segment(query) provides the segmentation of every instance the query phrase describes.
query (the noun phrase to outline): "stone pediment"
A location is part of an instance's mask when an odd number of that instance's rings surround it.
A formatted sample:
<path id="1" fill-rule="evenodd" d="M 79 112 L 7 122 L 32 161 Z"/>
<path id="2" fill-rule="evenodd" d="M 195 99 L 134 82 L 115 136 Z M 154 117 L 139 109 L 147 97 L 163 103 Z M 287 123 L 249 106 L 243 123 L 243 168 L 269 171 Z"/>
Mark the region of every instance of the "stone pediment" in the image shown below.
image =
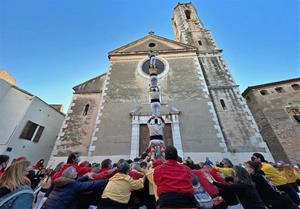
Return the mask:
<path id="1" fill-rule="evenodd" d="M 105 73 L 101 75 L 93 78 L 78 85 L 74 87 L 73 88 L 74 92 L 79 94 L 90 93 L 101 93 L 103 87 L 106 74 L 107 73 Z"/>
<path id="2" fill-rule="evenodd" d="M 148 35 L 142 38 L 128 44 L 109 52 L 109 57 L 115 55 L 136 54 L 146 53 L 150 51 L 150 50 L 158 52 L 169 52 L 192 51 L 196 52 L 197 48 L 193 46 L 172 40 L 159 36 L 155 35 L 151 33 L 151 34 Z"/>

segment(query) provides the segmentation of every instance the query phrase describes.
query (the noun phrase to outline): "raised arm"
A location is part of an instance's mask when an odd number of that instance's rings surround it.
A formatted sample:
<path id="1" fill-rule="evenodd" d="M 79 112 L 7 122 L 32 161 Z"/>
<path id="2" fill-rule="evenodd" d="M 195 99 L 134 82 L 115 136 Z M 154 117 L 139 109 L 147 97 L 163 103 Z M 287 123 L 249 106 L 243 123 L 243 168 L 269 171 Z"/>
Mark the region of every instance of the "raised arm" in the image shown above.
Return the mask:
<path id="1" fill-rule="evenodd" d="M 108 180 L 97 180 L 95 181 L 81 182 L 77 181 L 74 189 L 77 192 L 81 192 L 88 191 L 100 188 L 104 186 L 108 183 Z"/>
<path id="2" fill-rule="evenodd" d="M 135 180 L 130 177 L 129 179 L 129 183 L 131 187 L 132 190 L 139 190 L 143 188 L 144 186 L 144 181 L 145 177 L 141 178 L 137 180 Z"/>

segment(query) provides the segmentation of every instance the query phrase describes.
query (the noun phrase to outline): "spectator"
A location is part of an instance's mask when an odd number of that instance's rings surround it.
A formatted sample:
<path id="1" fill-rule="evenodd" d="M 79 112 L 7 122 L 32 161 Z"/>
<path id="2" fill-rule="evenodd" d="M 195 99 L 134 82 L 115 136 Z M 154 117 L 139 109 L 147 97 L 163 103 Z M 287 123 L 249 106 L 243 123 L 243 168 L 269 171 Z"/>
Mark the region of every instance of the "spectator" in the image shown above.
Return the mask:
<path id="1" fill-rule="evenodd" d="M 37 163 L 32 166 L 34 170 L 35 169 L 40 170 L 44 168 L 44 159 L 40 159 Z"/>
<path id="2" fill-rule="evenodd" d="M 128 163 L 123 159 L 121 159 L 117 164 L 117 171 L 118 171 L 114 176 L 110 178 L 109 182 L 103 192 L 102 196 L 102 200 L 100 203 L 100 208 L 111 209 L 128 209 L 128 203 L 130 198 L 131 192 L 131 191 L 135 190 L 139 190 L 143 188 L 144 186 L 144 178 L 141 178 L 137 180 L 132 179 L 128 174 L 130 167 Z"/>
<path id="3" fill-rule="evenodd" d="M 159 208 L 196 208 L 197 203 L 194 197 L 194 191 L 192 181 L 192 175 L 190 170 L 187 166 L 179 164 L 177 161 L 178 157 L 176 148 L 174 146 L 168 145 L 165 151 L 165 156 L 166 162 L 163 164 L 155 168 L 153 176 L 155 185 L 157 186 L 157 194 L 159 198 L 158 202 Z"/>
<path id="4" fill-rule="evenodd" d="M 47 198 L 44 198 L 47 192 L 50 188 L 52 183 L 51 179 L 53 175 L 54 175 L 56 171 L 54 170 L 50 170 L 45 173 L 45 177 L 41 180 L 40 185 L 41 188 L 37 195 L 36 201 L 35 204 L 35 209 L 40 209 L 43 205 L 46 199 Z"/>
<path id="5" fill-rule="evenodd" d="M 43 207 L 43 209 L 71 209 L 76 208 L 76 196 L 82 192 L 89 191 L 101 188 L 107 184 L 107 180 L 89 181 L 87 176 L 79 178 L 78 180 L 75 180 L 78 173 L 74 167 L 70 166 L 64 170 L 62 176 L 58 178 L 54 184 L 54 187 Z"/>
<path id="6" fill-rule="evenodd" d="M 110 170 L 113 166 L 112 165 L 112 160 L 110 159 L 106 159 L 102 161 L 101 164 L 101 168 L 99 172 L 101 172 L 99 173 L 103 172 Z"/>
<path id="7" fill-rule="evenodd" d="M 31 209 L 33 204 L 33 192 L 30 186 L 30 180 L 26 176 L 29 170 L 30 162 L 25 160 L 23 160 L 14 163 L 5 171 L 0 179 L 0 209 Z"/>
<path id="8" fill-rule="evenodd" d="M 78 153 L 72 153 L 68 156 L 67 163 L 53 176 L 52 181 L 53 183 L 61 176 L 65 169 L 69 168 L 67 167 L 71 167 L 75 168 L 79 176 L 83 176 L 85 174 L 89 172 L 91 172 L 92 168 L 90 167 L 82 167 L 77 164 L 80 162 L 80 157 Z"/>
<path id="9" fill-rule="evenodd" d="M 232 176 L 233 168 L 232 170 L 233 166 L 233 165 L 231 161 L 227 158 L 222 158 L 224 159 L 220 162 L 220 166 L 212 166 L 216 169 L 221 172 L 223 172 L 221 173 L 225 176 L 223 177 L 227 177 Z"/>
<path id="10" fill-rule="evenodd" d="M 255 188 L 250 176 L 245 169 L 239 166 L 235 166 L 233 170 L 233 173 L 235 178 L 235 182 L 232 184 L 225 184 L 215 181 L 213 177 L 207 175 L 208 180 L 212 183 L 220 188 L 230 191 L 234 191 L 238 197 L 244 209 L 266 209 L 266 207 L 264 203 L 261 199 Z"/>
<path id="11" fill-rule="evenodd" d="M 30 179 L 31 183 L 31 187 L 34 191 L 41 180 L 42 178 L 43 180 L 45 170 L 43 165 L 44 161 L 45 160 L 41 159 L 32 166 L 32 169 L 30 169 L 28 175 L 26 176 Z"/>
<path id="12" fill-rule="evenodd" d="M 296 191 L 293 187 L 289 185 L 287 179 L 275 168 L 269 163 L 267 162 L 262 154 L 258 153 L 254 153 L 251 158 L 252 161 L 259 163 L 262 165 L 261 169 L 264 173 L 267 178 L 270 179 L 273 184 L 280 190 L 286 192 L 294 202 L 295 204 L 300 205 L 300 200 L 298 195 Z"/>
<path id="13" fill-rule="evenodd" d="M 259 172 L 260 168 L 260 164 L 256 162 L 250 161 L 249 160 L 246 164 L 246 169 L 249 174 L 250 174 L 251 178 L 255 184 L 256 189 L 264 202 L 268 207 L 268 208 L 277 209 L 283 209 L 281 208 L 290 209 L 296 209 L 297 207 L 289 197 L 286 198 L 278 189 L 274 186 Z"/>
<path id="14" fill-rule="evenodd" d="M 5 155 L 0 155 L 0 177 L 2 176 L 8 164 L 9 160 L 9 156 Z"/>

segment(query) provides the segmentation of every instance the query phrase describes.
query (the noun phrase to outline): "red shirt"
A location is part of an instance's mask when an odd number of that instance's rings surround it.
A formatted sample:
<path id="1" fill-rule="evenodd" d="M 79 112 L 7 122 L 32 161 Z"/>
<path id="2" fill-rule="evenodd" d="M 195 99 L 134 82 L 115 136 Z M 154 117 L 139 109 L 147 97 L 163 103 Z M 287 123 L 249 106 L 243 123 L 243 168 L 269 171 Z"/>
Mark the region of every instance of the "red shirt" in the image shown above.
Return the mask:
<path id="1" fill-rule="evenodd" d="M 157 193 L 159 197 L 162 193 L 170 192 L 174 192 L 187 193 L 194 194 L 194 192 L 192 182 L 192 175 L 190 170 L 187 166 L 180 164 L 175 160 L 167 160 L 165 163 L 159 166 L 154 169 L 154 173 L 153 175 L 154 181 L 157 187 Z"/>
<path id="2" fill-rule="evenodd" d="M 127 174 L 135 180 L 139 180 L 138 179 L 143 177 L 145 176 L 141 173 L 134 170 L 132 170 Z"/>
<path id="3" fill-rule="evenodd" d="M 94 179 L 95 180 L 104 179 L 108 179 L 115 175 L 117 172 L 117 170 L 113 171 L 115 172 L 111 172 L 108 170 L 106 170 L 95 174 L 92 176 Z"/>
<path id="4" fill-rule="evenodd" d="M 205 175 L 205 171 L 206 172 L 208 173 L 209 172 L 202 169 L 199 170 L 192 170 L 192 173 L 195 174 L 198 178 L 199 182 L 204 188 L 208 193 L 210 196 L 214 196 L 218 194 L 219 194 L 219 189 L 214 185 L 210 183 L 207 179 Z"/>
<path id="5" fill-rule="evenodd" d="M 222 173 L 216 169 L 214 168 L 213 167 L 210 171 L 211 176 L 217 181 L 225 184 L 228 184 L 222 176 L 221 178 L 222 174 Z"/>
<path id="6" fill-rule="evenodd" d="M 110 170 L 112 168 L 101 168 L 98 173 L 106 172 Z"/>
<path id="7" fill-rule="evenodd" d="M 65 164 L 52 178 L 52 182 L 53 182 L 63 174 L 64 170 L 71 166 L 75 168 L 78 174 L 78 176 L 81 176 L 91 171 L 93 169 L 90 167 L 81 167 L 76 164 Z"/>

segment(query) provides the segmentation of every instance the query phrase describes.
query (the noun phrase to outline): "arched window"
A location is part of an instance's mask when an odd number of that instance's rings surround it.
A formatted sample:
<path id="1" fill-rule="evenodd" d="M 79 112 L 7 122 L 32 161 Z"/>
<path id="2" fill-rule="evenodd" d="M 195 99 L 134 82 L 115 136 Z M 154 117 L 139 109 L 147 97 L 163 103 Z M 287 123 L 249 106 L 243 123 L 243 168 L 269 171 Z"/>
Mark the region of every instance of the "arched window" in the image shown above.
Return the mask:
<path id="1" fill-rule="evenodd" d="M 299 108 L 294 107 L 290 107 L 286 109 L 288 110 L 287 111 L 292 118 L 298 123 L 300 123 L 300 115 Z"/>
<path id="2" fill-rule="evenodd" d="M 202 46 L 202 42 L 203 41 L 199 40 L 198 43 L 201 47 Z"/>
<path id="3" fill-rule="evenodd" d="M 251 98 L 248 96 L 246 96 L 246 100 L 247 102 L 251 102 Z"/>
<path id="4" fill-rule="evenodd" d="M 224 100 L 222 99 L 220 99 L 221 107 L 222 105 L 223 110 L 226 110 L 226 106 Z"/>
<path id="5" fill-rule="evenodd" d="M 264 95 L 268 95 L 269 94 L 267 90 L 262 90 L 261 89 L 260 94 L 264 96 Z"/>
<path id="6" fill-rule="evenodd" d="M 86 104 L 84 108 L 83 115 L 84 116 L 86 116 L 88 113 L 90 105 L 88 104 Z"/>
<path id="7" fill-rule="evenodd" d="M 191 19 L 191 10 L 185 10 L 186 19 Z"/>
<path id="8" fill-rule="evenodd" d="M 300 88 L 299 84 L 292 84 L 291 87 L 295 90 L 300 90 Z"/>

